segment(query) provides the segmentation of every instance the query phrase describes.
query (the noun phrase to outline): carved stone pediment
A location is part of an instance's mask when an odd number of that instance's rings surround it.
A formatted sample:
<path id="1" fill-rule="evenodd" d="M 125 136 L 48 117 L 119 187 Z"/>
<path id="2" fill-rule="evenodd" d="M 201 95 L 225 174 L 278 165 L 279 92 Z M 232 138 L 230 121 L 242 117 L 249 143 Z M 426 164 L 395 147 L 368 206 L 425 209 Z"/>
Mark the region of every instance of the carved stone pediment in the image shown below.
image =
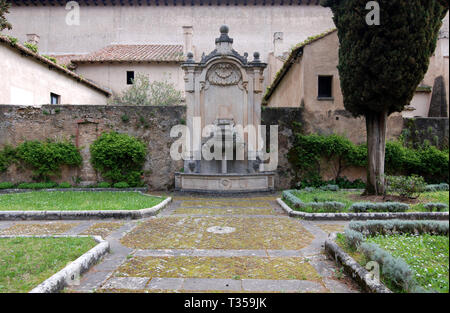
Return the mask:
<path id="1" fill-rule="evenodd" d="M 242 77 L 241 72 L 237 66 L 233 64 L 229 63 L 219 63 L 212 66 L 209 70 L 207 74 L 207 81 L 212 85 L 226 86 L 230 85 L 234 85 L 238 84 Z"/>

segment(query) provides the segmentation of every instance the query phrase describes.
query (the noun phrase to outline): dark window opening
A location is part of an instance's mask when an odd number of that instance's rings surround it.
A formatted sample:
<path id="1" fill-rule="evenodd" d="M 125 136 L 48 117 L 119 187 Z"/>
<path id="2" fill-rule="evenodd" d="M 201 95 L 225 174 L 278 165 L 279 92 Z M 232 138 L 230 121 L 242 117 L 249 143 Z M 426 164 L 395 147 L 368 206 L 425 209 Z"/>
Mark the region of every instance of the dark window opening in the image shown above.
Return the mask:
<path id="1" fill-rule="evenodd" d="M 332 96 L 332 76 L 319 76 L 318 79 L 318 98 L 331 98 Z"/>
<path id="2" fill-rule="evenodd" d="M 134 71 L 127 71 L 127 85 L 132 85 L 134 80 Z"/>
<path id="3" fill-rule="evenodd" d="M 54 93 L 50 93 L 50 104 L 60 104 L 60 97 L 61 99 L 60 95 Z"/>

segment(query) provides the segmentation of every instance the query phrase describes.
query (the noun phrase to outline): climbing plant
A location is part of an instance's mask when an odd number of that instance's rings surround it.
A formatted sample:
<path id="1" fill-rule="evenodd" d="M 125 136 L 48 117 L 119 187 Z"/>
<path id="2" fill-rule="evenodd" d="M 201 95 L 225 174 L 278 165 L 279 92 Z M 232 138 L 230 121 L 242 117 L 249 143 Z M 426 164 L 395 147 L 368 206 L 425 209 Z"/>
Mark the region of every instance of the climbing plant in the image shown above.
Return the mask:
<path id="1" fill-rule="evenodd" d="M 102 176 L 113 183 L 126 182 L 129 186 L 134 187 L 142 185 L 142 168 L 144 164 L 147 152 L 147 148 L 145 144 L 139 140 L 126 134 L 120 134 L 116 132 L 103 133 L 90 147 L 91 157 L 91 162 L 94 168 L 101 173 Z"/>

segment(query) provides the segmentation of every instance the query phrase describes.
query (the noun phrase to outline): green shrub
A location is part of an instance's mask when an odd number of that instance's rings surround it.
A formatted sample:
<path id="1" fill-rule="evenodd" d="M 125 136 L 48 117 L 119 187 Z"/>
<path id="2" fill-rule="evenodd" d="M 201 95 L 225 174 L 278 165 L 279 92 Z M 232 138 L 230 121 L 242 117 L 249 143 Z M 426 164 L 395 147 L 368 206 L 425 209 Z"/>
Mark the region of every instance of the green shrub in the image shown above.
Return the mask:
<path id="1" fill-rule="evenodd" d="M 442 184 L 431 184 L 426 186 L 425 191 L 429 192 L 444 191 L 449 191 L 449 184 L 445 183 L 440 183 Z"/>
<path id="2" fill-rule="evenodd" d="M 175 88 L 174 84 L 164 81 L 156 81 L 150 82 L 149 76 L 139 73 L 137 73 L 132 85 L 127 88 L 119 95 L 110 99 L 109 103 L 125 105 L 176 105 L 180 103 L 182 99 L 182 93 Z"/>
<path id="3" fill-rule="evenodd" d="M 33 44 L 29 42 L 25 42 L 24 45 L 25 47 L 29 49 L 33 52 L 36 53 L 38 52 L 38 48 L 37 45 Z"/>
<path id="4" fill-rule="evenodd" d="M 116 188 L 128 188 L 131 186 L 126 182 L 118 182 L 114 184 L 113 187 Z"/>
<path id="5" fill-rule="evenodd" d="M 109 180 L 113 183 L 120 182 L 127 182 L 131 187 L 142 186 L 141 178 L 142 174 L 142 168 L 144 164 L 147 151 L 146 145 L 137 139 L 126 134 L 121 134 L 114 132 L 104 133 L 90 146 L 91 156 L 91 162 L 94 168 L 102 174 L 103 178 Z"/>
<path id="6" fill-rule="evenodd" d="M 363 167 L 367 166 L 367 146 L 364 144 L 358 145 L 354 144 L 344 137 L 335 134 L 326 136 L 316 134 L 304 135 L 297 133 L 294 140 L 293 146 L 288 154 L 288 159 L 295 169 L 296 176 L 294 180 L 301 182 L 295 186 L 298 188 L 309 186 L 318 187 L 328 184 L 335 184 L 342 188 L 363 188 L 366 186 L 360 181 L 356 182 L 355 186 L 351 186 L 346 178 L 342 178 L 340 175 L 342 171 L 351 166 Z M 416 149 L 406 147 L 399 141 L 388 141 L 386 144 L 385 167 L 386 173 L 392 175 L 404 175 L 406 176 L 414 174 L 424 177 L 427 182 L 432 183 L 449 182 L 449 157 L 448 150 L 440 150 L 433 146 L 426 144 Z M 327 182 L 322 181 L 320 174 L 320 163 L 321 159 L 325 159 L 330 162 L 334 162 L 339 166 L 336 170 L 337 174 L 334 180 Z"/>
<path id="7" fill-rule="evenodd" d="M 346 240 L 347 245 L 353 249 L 355 249 L 356 250 L 364 240 L 365 239 L 362 233 L 348 228 L 347 227 L 344 231 L 344 235 Z"/>
<path id="8" fill-rule="evenodd" d="M 14 187 L 14 184 L 10 182 L 0 182 L 0 189 L 10 189 Z"/>
<path id="9" fill-rule="evenodd" d="M 332 184 L 328 184 L 324 186 L 321 186 L 320 188 L 321 190 L 326 191 L 339 191 L 339 186 Z"/>
<path id="10" fill-rule="evenodd" d="M 438 212 L 445 211 L 448 209 L 448 205 L 443 203 L 428 203 L 424 205 L 424 207 L 427 211 L 431 212 L 435 211 Z"/>
<path id="11" fill-rule="evenodd" d="M 297 169 L 296 173 L 300 176 L 298 180 L 306 182 L 301 186 L 310 185 L 320 185 L 321 180 L 320 175 L 320 160 L 324 157 L 331 160 L 336 160 L 339 167 L 338 172 L 340 172 L 349 166 L 365 166 L 367 162 L 367 150 L 365 145 L 356 145 L 346 138 L 335 134 L 324 136 L 316 134 L 306 135 L 296 134 L 293 147 L 289 152 L 288 159 Z M 336 179 L 340 177 L 338 175 Z"/>
<path id="12" fill-rule="evenodd" d="M 299 198 L 292 194 L 293 190 L 286 190 L 282 192 L 282 197 L 293 207 L 302 211 L 312 213 L 330 213 L 341 212 L 345 208 L 345 204 L 340 202 L 335 201 L 313 202 L 302 202 Z M 309 190 L 305 188 L 306 189 L 300 190 L 303 192 Z"/>
<path id="13" fill-rule="evenodd" d="M 73 186 L 68 182 L 63 182 L 61 183 L 56 187 L 61 188 L 70 188 Z"/>
<path id="14" fill-rule="evenodd" d="M 47 182 L 29 183 L 25 183 L 27 182 L 18 184 L 17 188 L 22 189 L 47 189 L 54 188 L 58 186 L 58 184 L 53 182 Z"/>
<path id="15" fill-rule="evenodd" d="M 367 259 L 372 260 L 378 263 L 382 266 L 382 270 L 383 274 L 390 279 L 396 284 L 404 289 L 404 290 L 412 292 L 416 292 L 420 291 L 420 287 L 417 283 L 414 278 L 414 274 L 412 270 L 409 266 L 403 259 L 399 258 L 395 258 L 388 252 L 380 248 L 377 244 L 364 242 L 359 246 L 360 251 L 365 255 Z"/>
<path id="16" fill-rule="evenodd" d="M 111 186 L 111 184 L 107 182 L 101 182 L 97 184 L 97 188 L 110 188 Z"/>
<path id="17" fill-rule="evenodd" d="M 352 212 L 358 213 L 371 212 L 403 212 L 407 211 L 410 207 L 406 203 L 390 202 L 373 203 L 369 202 L 358 202 L 360 203 L 355 203 L 350 206 L 349 211 Z"/>
<path id="18" fill-rule="evenodd" d="M 398 194 L 401 196 L 411 198 L 417 198 L 421 193 L 425 191 L 426 185 L 424 178 L 416 175 L 409 176 L 386 176 L 385 181 L 386 192 L 392 194 Z"/>
<path id="19" fill-rule="evenodd" d="M 449 232 L 449 225 L 448 221 L 438 221 L 416 220 L 409 221 L 403 220 L 373 220 L 369 221 L 351 221 L 347 227 L 351 229 L 362 233 L 369 236 L 379 234 L 383 235 L 402 234 L 422 234 L 427 233 L 427 234 L 448 236 Z"/>
<path id="20" fill-rule="evenodd" d="M 11 146 L 7 145 L 1 150 L 0 151 L 0 173 L 6 171 L 11 164 L 16 158 L 16 150 Z"/>
<path id="21" fill-rule="evenodd" d="M 17 152 L 17 158 L 33 170 L 34 179 L 48 181 L 51 176 L 56 176 L 60 174 L 60 168 L 62 165 L 75 166 L 81 165 L 82 159 L 81 155 L 77 147 L 68 141 L 60 142 L 54 142 L 49 140 L 44 142 L 36 141 L 26 141 L 19 145 L 16 150 Z"/>

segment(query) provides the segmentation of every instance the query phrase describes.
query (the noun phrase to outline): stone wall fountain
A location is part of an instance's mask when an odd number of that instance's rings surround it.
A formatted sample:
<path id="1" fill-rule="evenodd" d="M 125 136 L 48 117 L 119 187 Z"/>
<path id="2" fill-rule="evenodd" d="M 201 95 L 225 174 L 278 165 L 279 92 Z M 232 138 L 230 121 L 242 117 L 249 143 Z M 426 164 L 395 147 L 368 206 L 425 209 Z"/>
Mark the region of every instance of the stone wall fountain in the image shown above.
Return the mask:
<path id="1" fill-rule="evenodd" d="M 186 124 L 189 131 L 191 149 L 184 162 L 184 171 L 175 174 L 175 186 L 177 190 L 190 191 L 221 192 L 237 192 L 268 191 L 274 189 L 274 172 L 262 172 L 260 156 L 262 151 L 261 140 L 263 136 L 258 127 L 261 123 L 261 106 L 263 75 L 266 64 L 261 62 L 259 58 L 259 53 L 255 52 L 251 63 L 247 60 L 248 54 L 241 55 L 232 48 L 233 39 L 228 36 L 228 27 L 223 25 L 220 29 L 220 37 L 215 39 L 216 49 L 207 55 L 203 54 L 200 62 L 195 62 L 192 53 L 188 53 L 188 58 L 182 65 L 185 75 L 185 83 L 187 114 Z M 208 124 L 213 131 L 204 133 L 204 129 Z M 215 157 L 211 159 L 205 156 L 209 152 L 213 152 Z M 252 128 L 255 132 L 247 132 L 247 128 Z"/>

